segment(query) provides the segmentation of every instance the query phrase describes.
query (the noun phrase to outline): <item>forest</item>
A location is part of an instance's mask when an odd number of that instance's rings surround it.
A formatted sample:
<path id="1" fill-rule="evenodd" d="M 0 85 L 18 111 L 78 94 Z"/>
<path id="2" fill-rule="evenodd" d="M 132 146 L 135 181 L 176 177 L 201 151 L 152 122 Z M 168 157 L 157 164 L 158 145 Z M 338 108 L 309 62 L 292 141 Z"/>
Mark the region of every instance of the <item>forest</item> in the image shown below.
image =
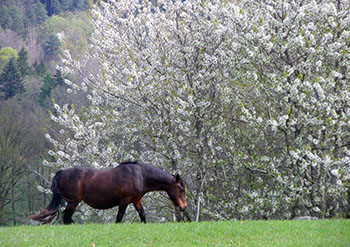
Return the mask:
<path id="1" fill-rule="evenodd" d="M 137 160 L 157 166 L 173 174 L 180 173 L 186 184 L 188 206 L 185 219 L 193 221 L 243 219 L 292 219 L 299 216 L 310 216 L 320 218 L 350 218 L 350 4 L 346 0 L 232 1 L 150 1 L 110 0 L 92 4 L 88 1 L 66 0 L 4 0 L 0 5 L 0 225 L 35 224 L 29 220 L 28 215 L 46 207 L 50 198 L 50 181 L 57 170 L 74 166 L 89 166 L 102 169 L 117 166 L 121 161 Z M 145 197 L 144 204 L 150 223 L 174 220 L 174 208 L 163 193 L 153 193 Z M 116 210 L 93 210 L 83 203 L 74 217 L 76 222 L 115 222 Z M 131 209 L 125 221 L 138 221 L 138 216 Z"/>
<path id="2" fill-rule="evenodd" d="M 49 183 L 43 174 L 50 175 L 53 170 L 42 165 L 43 160 L 48 157 L 47 150 L 50 145 L 44 135 L 57 127 L 49 121 L 49 112 L 52 108 L 52 98 L 59 102 L 77 101 L 83 103 L 79 98 L 66 95 L 66 87 L 61 71 L 56 69 L 56 64 L 60 59 L 62 42 L 57 35 L 58 32 L 64 35 L 66 44 L 76 53 L 81 53 L 86 49 L 89 37 L 92 32 L 92 27 L 88 21 L 87 11 L 90 7 L 89 1 L 45 1 L 5 0 L 0 2 L 0 141 L 0 225 L 8 225 L 29 224 L 28 215 L 47 203 L 47 195 L 38 190 L 37 186 L 49 187 Z"/>

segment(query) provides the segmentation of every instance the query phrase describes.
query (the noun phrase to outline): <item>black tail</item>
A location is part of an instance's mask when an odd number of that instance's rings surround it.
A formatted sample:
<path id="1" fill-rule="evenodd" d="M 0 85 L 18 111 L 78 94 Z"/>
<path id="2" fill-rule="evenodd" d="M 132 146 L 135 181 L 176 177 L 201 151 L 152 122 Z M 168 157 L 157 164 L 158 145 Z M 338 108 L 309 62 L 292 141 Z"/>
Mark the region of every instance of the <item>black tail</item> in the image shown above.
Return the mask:
<path id="1" fill-rule="evenodd" d="M 53 196 L 51 201 L 50 202 L 50 203 L 46 209 L 50 211 L 57 210 L 60 205 L 62 204 L 62 200 L 61 191 L 58 184 L 62 174 L 63 170 L 58 170 L 53 179 L 51 187 L 51 191 L 53 192 Z"/>
<path id="2" fill-rule="evenodd" d="M 29 217 L 34 220 L 38 221 L 45 224 L 51 222 L 52 220 L 56 215 L 58 211 L 58 208 L 62 203 L 63 198 L 62 197 L 61 192 L 59 188 L 59 184 L 58 184 L 62 174 L 63 170 L 59 170 L 54 177 L 52 182 L 51 189 L 53 193 L 53 196 L 47 208 L 46 209 L 42 209 L 40 214 L 34 215 L 30 215 Z"/>

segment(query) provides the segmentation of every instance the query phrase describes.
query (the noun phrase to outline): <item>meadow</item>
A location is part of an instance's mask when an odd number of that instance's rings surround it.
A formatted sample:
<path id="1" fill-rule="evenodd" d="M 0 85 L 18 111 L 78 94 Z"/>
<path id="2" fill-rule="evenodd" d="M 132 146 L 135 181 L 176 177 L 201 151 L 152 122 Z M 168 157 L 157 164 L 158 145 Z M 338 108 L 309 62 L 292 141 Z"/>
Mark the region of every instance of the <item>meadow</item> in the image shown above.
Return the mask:
<path id="1" fill-rule="evenodd" d="M 316 221 L 226 221 L 191 223 L 179 223 L 151 224 L 132 223 L 112 224 L 94 224 L 54 225 L 32 226 L 4 227 L 0 227 L 0 246 L 84 246 L 88 247 L 105 246 L 214 246 L 306 246 L 350 246 L 350 220 L 318 220 Z"/>

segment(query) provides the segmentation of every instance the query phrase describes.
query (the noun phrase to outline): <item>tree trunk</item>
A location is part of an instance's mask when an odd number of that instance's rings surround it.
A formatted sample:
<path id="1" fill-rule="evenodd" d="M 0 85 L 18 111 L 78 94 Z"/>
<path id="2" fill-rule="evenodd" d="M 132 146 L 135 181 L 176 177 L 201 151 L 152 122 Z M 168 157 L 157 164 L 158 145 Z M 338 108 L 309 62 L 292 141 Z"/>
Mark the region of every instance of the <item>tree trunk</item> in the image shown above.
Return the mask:
<path id="1" fill-rule="evenodd" d="M 196 217 L 195 222 L 199 222 L 200 217 L 200 213 L 201 207 L 200 209 L 201 203 L 201 201 L 200 192 L 197 197 L 197 202 Z"/>
<path id="2" fill-rule="evenodd" d="M 200 184 L 200 187 L 197 193 L 197 203 L 196 207 L 197 205 L 196 213 L 195 222 L 199 222 L 200 218 L 201 206 L 201 197 L 204 189 L 206 177 L 207 175 L 207 170 L 205 170 L 204 173 L 202 180 Z"/>
<path id="3" fill-rule="evenodd" d="M 41 168 L 41 174 L 43 174 L 42 185 L 44 188 L 46 186 L 44 176 L 45 178 L 44 170 L 44 166 L 42 163 Z M 46 193 L 42 193 L 43 195 L 43 203 L 45 206 L 46 202 Z"/>
<path id="4" fill-rule="evenodd" d="M 14 227 L 16 224 L 16 220 L 15 205 L 15 196 L 14 189 L 15 191 L 14 185 L 11 189 L 11 198 L 12 196 L 11 200 L 12 198 L 11 203 L 12 210 L 13 222 Z"/>
<path id="5" fill-rule="evenodd" d="M 33 206 L 32 198 L 33 200 L 31 193 L 30 175 L 30 171 L 28 169 L 27 172 L 27 191 L 28 213 L 29 215 L 32 211 L 32 204 Z"/>

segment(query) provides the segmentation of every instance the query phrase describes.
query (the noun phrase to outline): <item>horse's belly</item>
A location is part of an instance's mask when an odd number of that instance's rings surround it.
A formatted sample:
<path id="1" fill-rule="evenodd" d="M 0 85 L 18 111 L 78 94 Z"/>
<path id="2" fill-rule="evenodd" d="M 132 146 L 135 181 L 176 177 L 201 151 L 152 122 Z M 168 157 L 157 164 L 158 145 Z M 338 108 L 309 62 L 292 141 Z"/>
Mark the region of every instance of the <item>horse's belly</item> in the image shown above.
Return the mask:
<path id="1" fill-rule="evenodd" d="M 107 209 L 112 208 L 119 205 L 119 200 L 116 198 L 115 198 L 108 196 L 104 196 L 100 194 L 92 194 L 82 198 L 83 201 L 90 206 L 97 209 Z"/>
<path id="2" fill-rule="evenodd" d="M 109 174 L 100 173 L 93 176 L 84 179 L 81 194 L 81 199 L 90 206 L 94 208 L 101 209 L 107 209 L 112 208 L 119 205 L 120 203 L 127 204 L 134 202 L 135 198 L 140 199 L 142 189 L 135 186 L 133 182 L 129 182 L 122 178 L 117 178 Z"/>
<path id="3" fill-rule="evenodd" d="M 119 205 L 120 199 L 116 193 L 110 188 L 102 183 L 97 184 L 99 185 L 94 184 L 90 183 L 92 184 L 86 184 L 83 188 L 83 192 L 81 196 L 81 198 L 85 203 L 94 208 L 99 209 L 107 209 L 112 208 Z"/>

